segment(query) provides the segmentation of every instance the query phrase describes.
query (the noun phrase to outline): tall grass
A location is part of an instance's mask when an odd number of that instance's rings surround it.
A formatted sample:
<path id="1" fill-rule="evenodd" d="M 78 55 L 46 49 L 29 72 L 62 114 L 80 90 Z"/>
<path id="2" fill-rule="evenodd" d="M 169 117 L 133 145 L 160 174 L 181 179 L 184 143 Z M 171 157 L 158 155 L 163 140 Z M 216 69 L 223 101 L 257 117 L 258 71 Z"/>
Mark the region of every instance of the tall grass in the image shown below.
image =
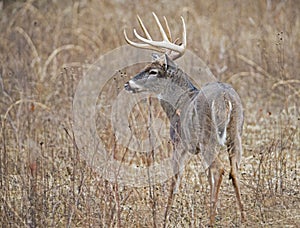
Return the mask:
<path id="1" fill-rule="evenodd" d="M 138 25 L 134 17 L 138 14 L 146 21 L 152 21 L 151 11 L 168 17 L 173 34 L 180 34 L 180 14 L 186 19 L 188 34 L 188 48 L 204 60 L 219 80 L 231 83 L 241 96 L 245 110 L 245 123 L 243 141 L 244 155 L 240 169 L 242 194 L 248 217 L 246 226 L 253 227 L 298 227 L 300 223 L 300 175 L 300 103 L 299 53 L 300 43 L 300 6 L 298 1 L 177 1 L 173 2 L 121 1 L 30 1 L 2 1 L 0 15 L 0 111 L 1 115 L 0 158 L 0 223 L 5 227 L 161 227 L 169 188 L 169 182 L 143 188 L 126 187 L 105 180 L 80 157 L 72 129 L 72 103 L 77 84 L 89 67 L 103 54 L 124 44 L 122 29 Z M 209 186 L 201 167 L 200 157 L 195 157 L 186 167 L 179 194 L 177 194 L 167 219 L 168 227 L 202 227 L 208 223 Z M 163 139 L 163 147 L 154 152 L 156 157 L 128 151 L 124 148 L 113 147 L 115 140 L 111 127 L 104 117 L 106 110 L 99 110 L 97 120 L 99 136 L 117 160 L 133 165 L 146 165 L 170 155 L 171 147 L 167 138 Z M 219 218 L 216 226 L 241 226 L 235 202 L 234 193 L 229 181 L 226 177 L 221 188 Z M 130 120 L 133 125 L 143 124 L 150 114 L 164 116 L 156 101 L 147 100 L 148 104 L 139 104 L 135 109 Z M 111 80 L 103 92 L 110 92 L 115 96 L 131 74 L 128 68 L 124 72 L 117 72 L 115 81 Z M 148 134 L 143 129 L 135 128 L 137 135 Z M 157 28 L 150 28 L 151 34 L 158 38 Z M 105 102 L 109 106 L 109 99 L 102 99 L 100 94 L 98 102 Z M 150 109 L 141 116 L 141 111 L 150 105 Z"/>

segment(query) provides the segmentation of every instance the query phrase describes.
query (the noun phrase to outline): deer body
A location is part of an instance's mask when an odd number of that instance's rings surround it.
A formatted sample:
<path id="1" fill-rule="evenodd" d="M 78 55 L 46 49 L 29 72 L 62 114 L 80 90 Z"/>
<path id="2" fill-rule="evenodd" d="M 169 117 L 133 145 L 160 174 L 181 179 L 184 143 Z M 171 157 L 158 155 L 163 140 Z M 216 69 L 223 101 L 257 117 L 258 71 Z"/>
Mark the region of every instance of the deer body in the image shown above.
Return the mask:
<path id="1" fill-rule="evenodd" d="M 129 81 L 125 85 L 126 90 L 134 93 L 143 92 L 150 92 L 155 94 L 159 99 L 162 107 L 170 121 L 170 135 L 173 145 L 173 152 L 172 157 L 174 174 L 176 178 L 172 183 L 171 200 L 173 194 L 178 190 L 186 158 L 188 154 L 196 154 L 201 153 L 201 157 L 203 161 L 204 167 L 208 169 L 208 177 L 211 189 L 210 225 L 214 225 L 219 191 L 224 171 L 222 163 L 218 157 L 219 150 L 220 146 L 227 146 L 231 168 L 230 175 L 235 191 L 237 200 L 243 221 L 245 218 L 243 206 L 241 199 L 240 189 L 238 175 L 238 168 L 242 153 L 242 148 L 241 139 L 243 123 L 243 111 L 241 101 L 238 95 L 232 87 L 226 83 L 216 82 L 207 84 L 199 89 L 194 86 L 188 76 L 172 61 L 183 54 L 186 43 L 184 22 L 182 18 L 184 28 L 183 37 L 183 44 L 175 48 L 173 43 L 169 46 L 164 43 L 158 45 L 159 42 L 154 42 L 151 38 L 140 19 L 138 19 L 148 39 L 143 39 L 135 32 L 136 36 L 147 44 L 138 44 L 128 40 L 125 32 L 125 37 L 128 43 L 136 47 L 147 48 L 157 50 L 157 47 L 164 48 L 177 52 L 175 55 L 171 52 L 160 57 L 156 57 L 153 62 L 146 67 Z M 164 32 L 155 14 L 153 14 L 161 31 L 164 41 L 169 42 L 171 36 L 167 23 L 168 35 Z"/>

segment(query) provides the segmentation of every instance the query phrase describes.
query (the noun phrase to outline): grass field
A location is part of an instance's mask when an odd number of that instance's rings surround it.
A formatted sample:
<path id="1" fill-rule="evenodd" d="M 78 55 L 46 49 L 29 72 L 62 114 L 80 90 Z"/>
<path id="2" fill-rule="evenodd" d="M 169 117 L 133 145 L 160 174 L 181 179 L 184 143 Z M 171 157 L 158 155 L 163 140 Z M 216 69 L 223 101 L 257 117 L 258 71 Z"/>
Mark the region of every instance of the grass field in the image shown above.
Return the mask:
<path id="1" fill-rule="evenodd" d="M 171 181 L 139 188 L 121 185 L 117 182 L 107 181 L 81 157 L 74 137 L 72 105 L 77 85 L 89 68 L 100 56 L 125 44 L 122 30 L 137 27 L 136 14 L 140 15 L 147 24 L 153 22 L 152 11 L 160 17 L 167 16 L 173 34 L 180 34 L 180 15 L 185 18 L 188 36 L 188 47 L 206 63 L 218 80 L 232 84 L 242 98 L 245 114 L 243 138 L 243 156 L 240 169 L 241 190 L 248 222 L 241 224 L 231 183 L 228 179 L 230 165 L 224 160 L 227 168 L 220 194 L 220 205 L 216 227 L 300 227 L 300 54 L 300 4 L 299 0 L 273 1 L 269 0 L 261 1 L 155 1 L 97 1 L 91 0 L 75 1 L 29 1 L 0 1 L 0 95 L 1 132 L 0 139 L 0 224 L 4 227 L 162 227 L 169 189 Z M 209 199 L 209 186 L 206 175 L 201 168 L 199 157 L 195 157 L 187 165 L 179 192 L 176 196 L 166 222 L 167 227 L 205 227 L 208 223 Z M 116 146 L 114 133 L 111 125 L 104 116 L 111 110 L 110 98 L 115 97 L 131 75 L 116 71 L 118 79 L 110 81 L 99 96 L 98 103 L 103 101 L 108 109 L 99 109 L 97 115 L 97 131 L 106 148 L 113 153 L 115 159 L 133 166 L 146 164 L 149 158 L 134 152 L 125 155 L 126 149 Z M 129 122 L 135 125 L 145 120 L 150 111 L 141 112 L 144 108 L 141 103 L 129 118 Z M 157 159 L 170 156 L 171 148 L 166 136 L 161 147 L 155 151 Z M 155 99 L 151 104 L 151 111 L 165 118 Z M 147 134 L 142 128 L 134 127 L 135 135 Z M 153 25 L 150 30 L 155 37 L 160 37 Z"/>

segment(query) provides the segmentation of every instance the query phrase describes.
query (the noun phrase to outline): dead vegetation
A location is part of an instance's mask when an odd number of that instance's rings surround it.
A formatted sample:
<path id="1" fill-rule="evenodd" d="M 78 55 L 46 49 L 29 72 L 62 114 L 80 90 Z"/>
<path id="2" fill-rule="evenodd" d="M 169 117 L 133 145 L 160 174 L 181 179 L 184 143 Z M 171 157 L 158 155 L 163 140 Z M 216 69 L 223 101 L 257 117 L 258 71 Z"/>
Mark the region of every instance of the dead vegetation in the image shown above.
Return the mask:
<path id="1" fill-rule="evenodd" d="M 145 20 L 152 20 L 151 11 L 177 20 L 170 20 L 170 26 L 176 35 L 181 33 L 175 23 L 183 15 L 187 24 L 188 38 L 188 48 L 202 58 L 219 80 L 231 83 L 242 98 L 245 110 L 245 122 L 243 140 L 244 155 L 240 169 L 242 194 L 248 219 L 245 227 L 298 227 L 300 223 L 300 151 L 300 103 L 299 53 L 300 41 L 300 4 L 296 1 L 181 1 L 157 3 L 127 1 L 35 1 L 30 1 L 1 2 L 0 33 L 0 112 L 1 116 L 0 155 L 0 222 L 3 227 L 161 227 L 169 188 L 169 182 L 142 188 L 126 187 L 107 181 L 87 165 L 77 148 L 72 129 L 72 103 L 77 84 L 89 67 L 103 54 L 125 44 L 122 31 L 139 14 Z M 208 224 L 209 190 L 206 174 L 202 171 L 200 159 L 196 156 L 186 167 L 180 192 L 175 199 L 167 221 L 167 227 L 202 227 Z M 242 227 L 236 207 L 233 189 L 225 177 L 225 184 L 221 187 L 220 200 L 222 210 L 218 212 L 217 227 Z M 105 113 L 98 112 L 97 119 L 99 137 L 104 141 L 107 148 L 111 148 L 114 143 L 114 135 L 108 121 L 102 117 Z M 141 162 L 147 163 L 140 154 L 132 152 L 123 160 L 124 148 L 114 148 L 113 152 L 116 159 L 133 164 Z M 110 80 L 104 92 L 112 91 L 112 97 L 116 95 L 130 75 L 117 72 L 118 80 Z M 163 147 L 156 151 L 158 158 L 151 157 L 150 162 L 170 155 L 170 147 L 165 137 Z M 141 124 L 144 120 L 137 106 L 129 122 Z M 152 101 L 151 112 L 163 117 L 163 112 Z M 136 135 L 147 134 L 136 127 Z M 229 175 L 228 169 L 225 176 Z"/>

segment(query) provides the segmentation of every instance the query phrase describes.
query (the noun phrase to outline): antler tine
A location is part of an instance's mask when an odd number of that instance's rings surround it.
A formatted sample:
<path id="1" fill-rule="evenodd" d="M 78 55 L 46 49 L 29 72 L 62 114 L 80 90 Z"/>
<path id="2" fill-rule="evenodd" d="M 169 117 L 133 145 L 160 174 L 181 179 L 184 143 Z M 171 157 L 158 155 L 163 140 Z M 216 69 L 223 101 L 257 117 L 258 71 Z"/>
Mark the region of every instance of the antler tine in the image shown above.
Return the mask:
<path id="1" fill-rule="evenodd" d="M 186 28 L 184 18 L 181 16 L 182 23 L 183 27 L 182 40 L 182 44 L 184 51 L 186 48 L 187 44 L 187 40 L 186 35 L 187 37 L 186 32 Z"/>
<path id="2" fill-rule="evenodd" d="M 144 33 L 149 40 L 153 40 L 152 39 L 148 31 L 144 25 L 140 17 L 139 16 L 138 14 L 137 17 L 139 23 L 141 27 L 144 32 Z"/>
<path id="3" fill-rule="evenodd" d="M 170 30 L 168 23 L 168 22 L 165 16 L 163 17 L 164 19 L 167 30 L 167 34 L 168 38 L 172 43 L 172 38 Z"/>
<path id="4" fill-rule="evenodd" d="M 168 56 L 169 54 L 170 58 L 174 60 L 177 59 L 183 55 L 185 51 L 187 45 L 186 32 L 186 28 L 184 20 L 185 19 L 181 16 L 182 23 L 183 27 L 182 38 L 182 42 L 179 47 L 183 48 L 182 49 L 182 51 L 177 51 L 177 53 L 172 53 L 172 50 L 168 51 Z M 177 37 L 174 42 L 175 45 L 179 39 Z"/>
<path id="5" fill-rule="evenodd" d="M 159 28 L 159 29 L 164 41 L 168 41 L 171 42 L 168 38 L 168 37 L 165 32 L 158 18 L 154 12 L 152 12 L 152 13 Z"/>

